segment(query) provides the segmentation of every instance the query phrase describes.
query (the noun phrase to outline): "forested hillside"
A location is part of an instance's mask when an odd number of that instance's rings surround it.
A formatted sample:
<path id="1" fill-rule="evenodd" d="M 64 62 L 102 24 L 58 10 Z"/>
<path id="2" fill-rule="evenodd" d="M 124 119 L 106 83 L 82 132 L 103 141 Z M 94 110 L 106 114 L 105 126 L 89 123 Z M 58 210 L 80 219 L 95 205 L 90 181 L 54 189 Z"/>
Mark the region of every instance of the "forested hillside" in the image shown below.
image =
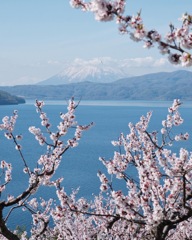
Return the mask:
<path id="1" fill-rule="evenodd" d="M 185 100 L 192 100 L 192 95 L 191 91 L 192 87 L 192 72 L 188 71 L 176 71 L 174 72 L 163 72 L 134 77 L 125 78 L 111 83 L 104 83 L 84 82 L 67 84 L 59 85 L 22 85 L 10 87 L 0 87 L 0 89 L 8 92 L 12 94 L 22 96 L 27 99 L 41 99 L 58 100 L 69 99 L 72 95 L 77 99 L 81 98 L 85 100 L 172 100 L 178 98 Z"/>
<path id="2" fill-rule="evenodd" d="M 25 103 L 25 102 L 24 98 L 12 95 L 4 91 L 0 90 L 0 105 L 9 105 L 20 104 Z"/>

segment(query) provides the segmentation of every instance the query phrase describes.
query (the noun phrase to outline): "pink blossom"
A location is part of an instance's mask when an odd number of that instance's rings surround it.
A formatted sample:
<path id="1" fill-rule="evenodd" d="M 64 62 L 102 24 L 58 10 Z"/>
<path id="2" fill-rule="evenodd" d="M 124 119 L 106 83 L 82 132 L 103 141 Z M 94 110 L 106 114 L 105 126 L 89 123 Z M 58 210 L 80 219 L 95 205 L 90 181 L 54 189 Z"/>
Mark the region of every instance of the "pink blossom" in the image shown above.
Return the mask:
<path id="1" fill-rule="evenodd" d="M 192 66 L 192 58 L 191 54 L 187 53 L 184 52 L 180 58 L 182 66 Z"/>

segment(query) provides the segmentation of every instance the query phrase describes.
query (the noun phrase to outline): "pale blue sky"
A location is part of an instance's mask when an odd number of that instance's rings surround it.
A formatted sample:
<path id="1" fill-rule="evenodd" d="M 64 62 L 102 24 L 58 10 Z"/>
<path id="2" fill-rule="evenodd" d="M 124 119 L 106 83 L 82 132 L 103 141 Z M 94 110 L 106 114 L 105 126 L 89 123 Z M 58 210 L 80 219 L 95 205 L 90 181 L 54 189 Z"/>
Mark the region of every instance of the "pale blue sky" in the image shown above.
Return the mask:
<path id="1" fill-rule="evenodd" d="M 141 44 L 131 42 L 127 35 L 120 35 L 118 32 L 116 22 L 104 23 L 95 21 L 92 14 L 71 8 L 68 0 L 1 0 L 0 5 L 0 85 L 12 85 L 34 83 L 45 79 L 61 71 L 64 67 L 66 62 L 72 61 L 77 58 L 88 60 L 93 58 L 108 57 L 115 59 L 140 59 L 141 66 L 137 69 L 137 75 L 149 72 L 165 71 L 174 70 L 173 66 L 163 65 L 151 68 L 150 63 L 142 65 L 146 57 L 150 57 L 155 60 L 162 58 L 157 49 L 148 50 L 144 49 Z M 169 30 L 168 26 L 170 22 L 174 23 L 177 27 L 181 24 L 177 19 L 185 12 L 192 13 L 192 0 L 161 0 L 157 1 L 151 0 L 127 0 L 126 12 L 131 15 L 142 9 L 142 16 L 147 29 L 151 29 L 156 28 L 160 33 L 165 34 Z M 135 67 L 130 66 L 130 73 L 134 75 Z"/>

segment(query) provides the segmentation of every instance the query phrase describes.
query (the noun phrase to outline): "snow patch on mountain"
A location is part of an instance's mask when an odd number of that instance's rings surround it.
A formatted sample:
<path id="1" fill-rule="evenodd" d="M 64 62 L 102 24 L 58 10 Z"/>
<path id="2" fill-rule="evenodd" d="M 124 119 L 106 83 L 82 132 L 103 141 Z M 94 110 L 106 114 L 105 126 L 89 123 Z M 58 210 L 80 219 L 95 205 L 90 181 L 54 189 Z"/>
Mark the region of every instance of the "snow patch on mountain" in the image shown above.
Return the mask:
<path id="1" fill-rule="evenodd" d="M 121 78 L 129 77 L 131 76 L 129 73 L 128 68 L 126 68 L 121 62 L 121 64 L 115 60 L 114 60 L 110 58 L 96 58 L 89 60 L 78 59 L 80 58 L 76 59 L 72 62 L 68 64 L 66 64 L 61 72 L 45 80 L 38 83 L 40 85 L 54 85 L 72 83 L 76 83 L 85 81 L 96 82 L 100 82 L 105 83 L 112 82 Z"/>

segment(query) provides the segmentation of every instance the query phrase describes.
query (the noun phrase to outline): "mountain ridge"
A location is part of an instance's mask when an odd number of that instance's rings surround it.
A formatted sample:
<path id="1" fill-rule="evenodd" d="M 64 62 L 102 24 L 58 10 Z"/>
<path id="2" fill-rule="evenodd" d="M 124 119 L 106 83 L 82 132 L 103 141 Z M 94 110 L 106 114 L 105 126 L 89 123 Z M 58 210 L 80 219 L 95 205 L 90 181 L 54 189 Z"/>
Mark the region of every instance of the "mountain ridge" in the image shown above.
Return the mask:
<path id="1" fill-rule="evenodd" d="M 125 78 L 109 83 L 98 83 L 86 81 L 86 82 L 73 83 L 60 85 L 19 85 L 10 87 L 0 87 L 0 89 L 4 90 L 12 94 L 22 96 L 26 99 L 59 100 L 65 100 L 71 98 L 72 96 L 76 99 L 91 100 L 172 100 L 178 98 L 185 100 L 192 100 L 192 95 L 191 91 L 192 87 L 192 71 L 180 70 L 173 72 L 162 72 L 158 73 L 148 74 L 141 76 Z"/>

